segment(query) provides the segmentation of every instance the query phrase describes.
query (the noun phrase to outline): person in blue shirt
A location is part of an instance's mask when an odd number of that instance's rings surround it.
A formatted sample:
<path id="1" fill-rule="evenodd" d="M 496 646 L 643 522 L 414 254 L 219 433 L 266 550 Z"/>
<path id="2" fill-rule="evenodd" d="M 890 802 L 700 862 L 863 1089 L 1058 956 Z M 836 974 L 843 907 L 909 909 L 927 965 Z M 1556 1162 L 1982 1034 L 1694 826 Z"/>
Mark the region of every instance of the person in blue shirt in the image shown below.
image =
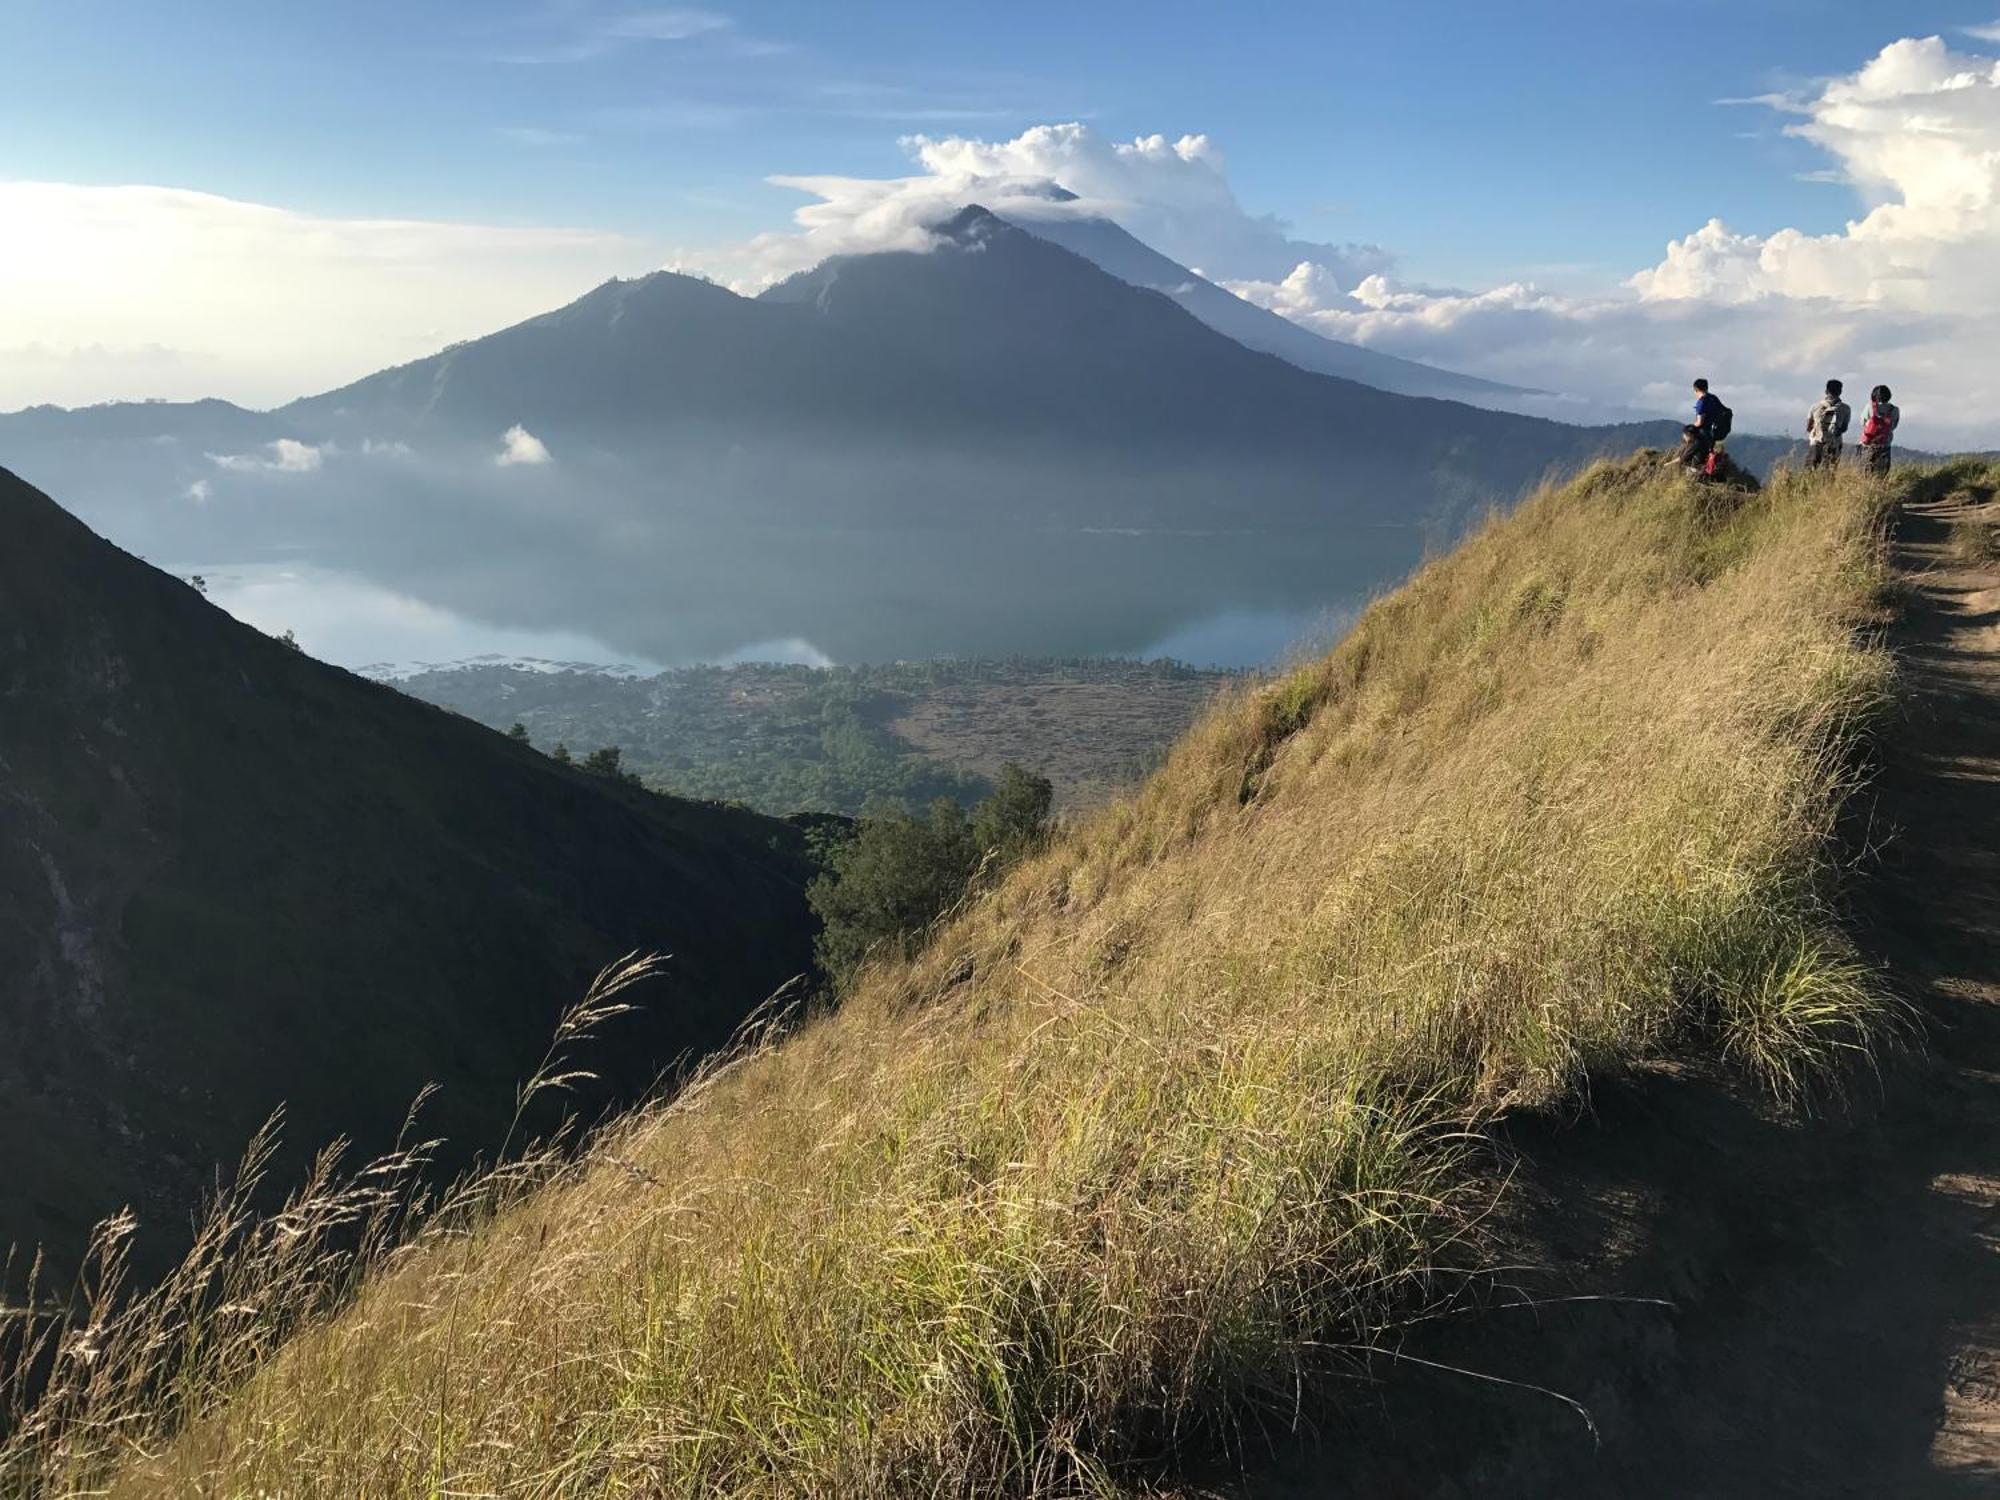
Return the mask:
<path id="1" fill-rule="evenodd" d="M 1706 377 L 1693 381 L 1693 389 L 1696 395 L 1694 406 L 1695 425 L 1705 441 L 1712 443 L 1715 415 L 1721 405 L 1720 399 L 1710 393 L 1710 384 Z"/>
<path id="2" fill-rule="evenodd" d="M 1705 472 L 1709 458 L 1715 447 L 1714 431 L 1717 413 L 1722 404 L 1718 398 L 1710 393 L 1709 381 L 1704 377 L 1692 382 L 1696 398 L 1694 405 L 1695 421 L 1683 430 L 1684 443 L 1681 458 L 1686 467 L 1697 473 Z"/>

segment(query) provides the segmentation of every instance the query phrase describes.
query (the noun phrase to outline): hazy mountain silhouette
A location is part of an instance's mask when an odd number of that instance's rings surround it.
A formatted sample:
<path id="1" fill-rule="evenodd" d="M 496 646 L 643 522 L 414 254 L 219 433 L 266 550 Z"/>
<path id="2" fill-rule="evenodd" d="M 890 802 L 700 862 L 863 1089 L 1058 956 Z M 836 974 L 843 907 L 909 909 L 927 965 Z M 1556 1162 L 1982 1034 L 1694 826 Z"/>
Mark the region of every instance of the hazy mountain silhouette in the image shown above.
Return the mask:
<path id="1" fill-rule="evenodd" d="M 303 559 L 358 572 L 482 621 L 581 629 L 623 651 L 670 662 L 794 636 L 850 661 L 938 653 L 1139 651 L 1197 621 L 1242 609 L 1292 611 L 1345 602 L 1396 576 L 1424 544 L 1556 470 L 1676 434 L 1670 422 L 1593 429 L 1382 390 L 1245 347 L 1166 294 L 1133 284 L 1047 239 L 971 206 L 940 226 L 934 250 L 837 257 L 752 299 L 672 272 L 604 284 L 566 307 L 266 414 L 218 404 L 30 412 L 0 419 L 0 454 L 127 545 L 176 562 Z M 527 462 L 504 463 L 503 437 L 518 427 Z M 1403 528 L 1408 545 L 1380 546 L 1383 528 Z"/>
<path id="2" fill-rule="evenodd" d="M 280 410 L 273 416 L 300 437 L 490 443 L 519 423 L 553 448 L 623 455 L 640 483 L 665 494 L 693 489 L 771 519 L 833 511 L 860 522 L 976 523 L 995 505 L 1013 514 L 1115 523 L 1399 519 L 1512 494 L 1549 467 L 1599 451 L 1601 435 L 1552 423 L 1404 396 L 1302 370 L 1217 333 L 1163 295 L 1131 285 L 1068 250 L 972 207 L 941 226 L 935 251 L 837 257 L 750 300 L 670 272 L 605 286 L 557 312 Z"/>
<path id="3" fill-rule="evenodd" d="M 1099 217 L 1051 217 L 1011 220 L 1033 234 L 1071 251 L 1127 283 L 1163 293 L 1211 328 L 1253 350 L 1275 355 L 1305 370 L 1352 380 L 1394 393 L 1448 399 L 1512 411 L 1544 393 L 1464 375 L 1328 338 L 1232 293 L 1150 247 L 1116 223 Z"/>
<path id="4" fill-rule="evenodd" d="M 424 1126 L 464 1147 L 493 1144 L 557 1019 L 601 965 L 634 948 L 671 953 L 667 974 L 589 1061 L 630 1091 L 689 1048 L 707 1048 L 810 961 L 800 841 L 791 825 L 739 811 L 666 799 L 570 769 L 473 723 L 316 661 L 233 620 L 185 585 L 120 552 L 12 474 L 0 476 L 0 980 L 0 1242 L 45 1240 L 65 1265 L 92 1220 L 129 1202 L 170 1237 L 196 1191 L 276 1105 L 287 1104 L 294 1156 L 346 1132 L 365 1149 L 384 1146 L 424 1083 L 443 1086 Z"/>

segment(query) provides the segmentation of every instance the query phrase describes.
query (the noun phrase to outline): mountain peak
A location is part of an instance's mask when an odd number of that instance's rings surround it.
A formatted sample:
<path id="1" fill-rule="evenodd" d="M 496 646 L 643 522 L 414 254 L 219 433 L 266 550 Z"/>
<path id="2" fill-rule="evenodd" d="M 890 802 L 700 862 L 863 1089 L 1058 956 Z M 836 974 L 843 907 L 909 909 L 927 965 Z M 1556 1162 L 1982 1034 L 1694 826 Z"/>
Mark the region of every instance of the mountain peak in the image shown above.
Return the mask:
<path id="1" fill-rule="evenodd" d="M 1013 225 L 997 216 L 980 204 L 971 202 L 931 228 L 932 232 L 942 240 L 958 244 L 982 243 L 999 235 L 1016 231 Z"/>

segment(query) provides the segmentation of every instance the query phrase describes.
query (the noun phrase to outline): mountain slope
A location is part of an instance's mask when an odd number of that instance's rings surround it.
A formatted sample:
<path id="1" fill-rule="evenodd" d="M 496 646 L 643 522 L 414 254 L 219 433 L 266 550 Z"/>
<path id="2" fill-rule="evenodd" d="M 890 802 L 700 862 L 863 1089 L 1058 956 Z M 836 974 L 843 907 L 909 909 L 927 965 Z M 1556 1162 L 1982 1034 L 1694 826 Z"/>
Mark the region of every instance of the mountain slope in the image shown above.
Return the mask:
<path id="1" fill-rule="evenodd" d="M 1869 632 L 1880 602 L 1882 490 L 1857 477 L 1785 479 L 1749 499 L 1694 485 L 1648 454 L 1542 493 L 1372 607 L 1335 651 L 1216 709 L 1142 790 L 1061 838 L 951 920 L 914 961 L 869 969 L 837 1012 L 735 1065 L 684 1107 L 634 1116 L 579 1171 L 465 1240 L 427 1238 L 169 1447 L 131 1454 L 120 1493 L 429 1493 L 439 1485 L 501 1493 L 1065 1494 L 1170 1491 L 1176 1465 L 1353 1394 L 1415 1316 L 1449 1306 L 1504 1247 L 1487 1238 L 1504 1172 L 1486 1137 L 1495 1120 L 1573 1120 L 1596 1082 L 1651 1064 L 1737 1075 L 1745 1089 L 1793 1098 L 1874 1045 L 1892 1010 L 1837 920 L 1833 834 L 1860 741 L 1886 704 L 1891 666 Z"/>
<path id="2" fill-rule="evenodd" d="M 1351 380 L 1393 393 L 1455 400 L 1498 409 L 1512 409 L 1543 393 L 1452 372 L 1328 338 L 1235 295 L 1151 248 L 1109 219 L 1085 217 L 1017 219 L 1019 226 L 1088 260 L 1121 280 L 1168 296 L 1208 326 L 1251 349 L 1278 356 L 1303 369 Z"/>
<path id="3" fill-rule="evenodd" d="M 1130 284 L 1061 247 L 973 207 L 943 226 L 932 251 L 837 258 L 752 300 L 670 272 L 603 286 L 561 310 L 265 415 L 262 434 L 230 440 L 152 432 L 89 442 L 81 434 L 117 426 L 116 412 L 73 413 L 54 442 L 48 424 L 0 418 L 0 454 L 49 487 L 76 479 L 80 515 L 127 546 L 194 571 L 305 561 L 482 624 L 586 635 L 598 660 L 713 661 L 768 642 L 794 642 L 849 663 L 930 656 L 1152 652 L 1247 614 L 1276 618 L 1275 635 L 1352 606 L 1473 517 L 1609 450 L 1673 441 L 1673 424 L 1596 430 L 1385 391 L 1301 368 L 1215 332 L 1166 295 Z M 1758 468 L 1768 456 L 1746 438 L 1736 455 Z"/>
<path id="4" fill-rule="evenodd" d="M 680 1051 L 722 1041 L 746 1011 L 808 965 L 810 931 L 795 833 L 785 824 L 734 811 L 661 799 L 568 770 L 481 727 L 315 661 L 232 620 L 188 588 L 112 547 L 7 471 L 0 474 L 0 868 L 0 1243 L 45 1241 L 69 1265 L 90 1222 L 128 1202 L 169 1235 L 197 1189 L 277 1104 L 287 1105 L 293 1157 L 344 1133 L 370 1148 L 387 1141 L 419 1086 L 443 1086 L 426 1126 L 465 1148 L 495 1142 L 520 1081 L 598 967 L 635 947 L 673 954 L 667 980 L 651 987 L 609 1054 L 619 1086 L 643 1085 Z"/>
<path id="5" fill-rule="evenodd" d="M 300 437 L 494 443 L 503 429 L 519 422 L 556 450 L 622 455 L 635 479 L 661 495 L 698 485 L 719 511 L 976 524 L 998 504 L 1039 517 L 1157 523 L 1194 516 L 1260 521 L 1397 516 L 1511 496 L 1549 467 L 1596 454 L 1602 440 L 1585 429 L 1392 394 L 1301 370 L 1216 333 L 1163 296 L 1134 287 L 1061 248 L 972 207 L 943 226 L 934 252 L 836 258 L 749 301 L 671 272 L 603 287 L 563 310 L 276 412 Z"/>

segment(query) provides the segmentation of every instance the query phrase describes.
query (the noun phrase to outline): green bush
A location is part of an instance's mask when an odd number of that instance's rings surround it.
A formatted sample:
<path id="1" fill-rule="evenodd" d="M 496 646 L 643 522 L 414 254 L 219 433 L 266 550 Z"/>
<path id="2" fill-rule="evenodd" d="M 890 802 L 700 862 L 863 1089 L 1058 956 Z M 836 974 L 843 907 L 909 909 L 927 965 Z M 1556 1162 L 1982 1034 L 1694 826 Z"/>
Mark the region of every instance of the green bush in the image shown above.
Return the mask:
<path id="1" fill-rule="evenodd" d="M 996 778 L 995 791 L 968 814 L 957 801 L 940 796 L 921 817 L 896 806 L 878 807 L 857 820 L 851 836 L 831 849 L 824 870 L 808 890 L 810 903 L 823 924 L 817 950 L 823 969 L 837 981 L 845 981 L 869 956 L 909 954 L 936 919 L 956 905 L 980 876 L 996 874 L 1040 847 L 1047 836 L 1053 793 L 1050 781 L 1009 763 Z"/>

